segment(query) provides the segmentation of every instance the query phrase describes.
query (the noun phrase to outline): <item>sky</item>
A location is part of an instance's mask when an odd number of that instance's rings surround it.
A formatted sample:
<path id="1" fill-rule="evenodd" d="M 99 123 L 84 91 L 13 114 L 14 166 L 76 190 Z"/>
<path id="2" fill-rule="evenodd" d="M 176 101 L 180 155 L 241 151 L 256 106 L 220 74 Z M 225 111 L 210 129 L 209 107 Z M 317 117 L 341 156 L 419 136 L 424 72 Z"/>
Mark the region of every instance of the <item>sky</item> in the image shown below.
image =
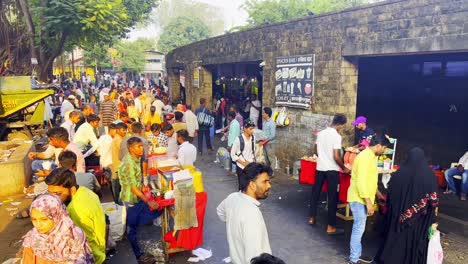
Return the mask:
<path id="1" fill-rule="evenodd" d="M 194 1 L 210 4 L 217 7 L 221 8 L 223 12 L 223 16 L 225 24 L 225 31 L 235 26 L 245 25 L 249 15 L 243 10 L 239 7 L 246 1 L 244 0 L 196 0 Z M 152 36 L 156 35 L 160 33 L 160 29 L 155 24 L 151 24 L 143 28 L 139 28 L 132 30 L 129 34 L 129 39 L 136 39 L 140 37 L 145 37 Z"/>

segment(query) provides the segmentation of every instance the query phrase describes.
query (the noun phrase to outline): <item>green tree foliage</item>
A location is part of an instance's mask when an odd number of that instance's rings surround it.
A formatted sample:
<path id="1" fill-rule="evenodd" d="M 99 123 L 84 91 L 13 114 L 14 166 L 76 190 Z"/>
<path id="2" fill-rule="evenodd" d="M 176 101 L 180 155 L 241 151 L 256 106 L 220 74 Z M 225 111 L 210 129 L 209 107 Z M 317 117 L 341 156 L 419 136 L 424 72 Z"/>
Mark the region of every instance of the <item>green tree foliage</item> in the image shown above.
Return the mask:
<path id="1" fill-rule="evenodd" d="M 178 17 L 175 19 L 165 27 L 163 32 L 160 37 L 158 44 L 159 51 L 166 53 L 178 47 L 182 46 L 201 40 L 205 39 L 209 37 L 211 33 L 207 25 L 206 25 L 199 19 L 195 17 Z"/>
<path id="2" fill-rule="evenodd" d="M 145 63 L 144 51 L 154 49 L 155 44 L 152 39 L 140 38 L 134 41 L 122 40 L 114 46 L 117 51 L 116 59 L 121 62 L 118 67 L 119 70 L 139 73 L 144 69 Z"/>
<path id="3" fill-rule="evenodd" d="M 312 13 L 317 14 L 334 11 L 338 11 L 347 8 L 369 3 L 371 0 L 247 0 L 245 4 L 241 7 L 247 12 L 249 16 L 247 28 L 257 26 L 274 23 L 285 21 L 302 17 L 309 15 Z"/>
<path id="4" fill-rule="evenodd" d="M 147 18 L 152 8 L 156 6 L 159 0 L 35 0 L 17 0 L 16 2 L 21 14 L 18 18 L 24 20 L 22 24 L 26 36 L 29 40 L 30 50 L 29 56 L 38 59 L 39 78 L 45 81 L 51 74 L 54 59 L 62 53 L 64 49 L 70 49 L 75 46 L 91 46 L 113 41 L 117 37 L 124 36 L 139 20 Z"/>
<path id="5" fill-rule="evenodd" d="M 195 17 L 201 20 L 210 30 L 212 36 L 220 35 L 224 33 L 224 27 L 225 25 L 222 12 L 218 7 L 209 4 L 191 0 L 162 0 L 160 4 L 154 13 L 153 22 L 163 29 L 169 25 L 176 17 Z"/>

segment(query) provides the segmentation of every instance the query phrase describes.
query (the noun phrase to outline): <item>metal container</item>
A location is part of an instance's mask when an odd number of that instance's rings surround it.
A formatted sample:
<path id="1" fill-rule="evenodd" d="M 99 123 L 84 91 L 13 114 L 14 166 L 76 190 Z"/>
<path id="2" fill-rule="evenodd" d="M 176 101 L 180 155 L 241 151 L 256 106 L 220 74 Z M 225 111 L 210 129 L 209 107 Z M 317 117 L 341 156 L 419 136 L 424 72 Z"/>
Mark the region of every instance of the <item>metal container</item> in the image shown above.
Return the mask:
<path id="1" fill-rule="evenodd" d="M 222 158 L 221 161 L 223 165 L 224 169 L 230 171 L 231 169 L 231 167 L 232 163 L 230 158 L 229 157 L 227 158 Z"/>
<path id="2" fill-rule="evenodd" d="M 301 166 L 301 161 L 299 160 L 295 162 L 294 161 L 293 168 L 293 177 L 294 179 L 298 179 L 299 177 L 299 173 Z"/>

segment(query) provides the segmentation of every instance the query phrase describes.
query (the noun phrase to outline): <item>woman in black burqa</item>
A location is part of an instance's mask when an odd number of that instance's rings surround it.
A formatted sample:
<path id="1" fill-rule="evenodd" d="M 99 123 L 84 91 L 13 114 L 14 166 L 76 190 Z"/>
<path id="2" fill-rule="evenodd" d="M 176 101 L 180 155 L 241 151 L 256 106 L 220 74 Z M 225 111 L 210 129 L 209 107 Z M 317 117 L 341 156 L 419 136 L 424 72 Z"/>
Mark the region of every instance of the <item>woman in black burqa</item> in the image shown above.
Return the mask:
<path id="1" fill-rule="evenodd" d="M 377 263 L 390 264 L 425 264 L 427 259 L 428 237 L 428 229 L 435 221 L 435 209 L 438 203 L 436 179 L 425 158 L 423 150 L 419 148 L 414 148 L 409 151 L 408 158 L 404 164 L 392 177 L 389 183 L 388 196 L 387 204 L 388 208 L 384 243 L 380 249 L 376 257 Z"/>

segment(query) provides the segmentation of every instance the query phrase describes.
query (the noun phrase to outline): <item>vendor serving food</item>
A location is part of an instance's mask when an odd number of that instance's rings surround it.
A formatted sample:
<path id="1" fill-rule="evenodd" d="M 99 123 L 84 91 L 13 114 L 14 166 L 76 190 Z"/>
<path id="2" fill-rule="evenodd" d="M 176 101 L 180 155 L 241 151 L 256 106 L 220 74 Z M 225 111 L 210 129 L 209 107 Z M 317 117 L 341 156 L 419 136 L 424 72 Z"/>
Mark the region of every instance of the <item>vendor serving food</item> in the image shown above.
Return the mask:
<path id="1" fill-rule="evenodd" d="M 357 130 L 357 134 L 355 138 L 355 145 L 352 147 L 347 148 L 346 151 L 357 152 L 358 152 L 364 149 L 368 146 L 369 146 L 370 141 L 375 133 L 373 129 L 367 126 L 367 118 L 363 116 L 360 116 L 356 118 L 356 119 L 352 124 Z"/>

